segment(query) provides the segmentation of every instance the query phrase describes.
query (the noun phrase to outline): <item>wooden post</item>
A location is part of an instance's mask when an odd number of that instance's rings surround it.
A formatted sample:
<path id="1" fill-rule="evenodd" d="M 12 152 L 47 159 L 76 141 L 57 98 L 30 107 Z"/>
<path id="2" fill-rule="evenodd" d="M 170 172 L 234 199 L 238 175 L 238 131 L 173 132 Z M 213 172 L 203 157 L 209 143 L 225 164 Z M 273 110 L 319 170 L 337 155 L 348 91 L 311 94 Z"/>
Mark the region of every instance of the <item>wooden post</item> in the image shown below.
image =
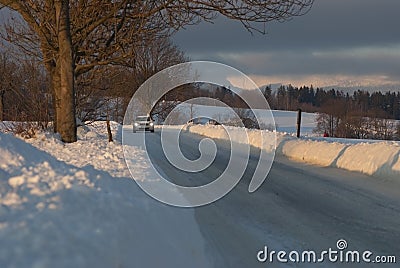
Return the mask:
<path id="1" fill-rule="evenodd" d="M 300 109 L 298 109 L 297 122 L 297 138 L 300 138 L 301 120 L 301 116 L 302 110 Z"/>

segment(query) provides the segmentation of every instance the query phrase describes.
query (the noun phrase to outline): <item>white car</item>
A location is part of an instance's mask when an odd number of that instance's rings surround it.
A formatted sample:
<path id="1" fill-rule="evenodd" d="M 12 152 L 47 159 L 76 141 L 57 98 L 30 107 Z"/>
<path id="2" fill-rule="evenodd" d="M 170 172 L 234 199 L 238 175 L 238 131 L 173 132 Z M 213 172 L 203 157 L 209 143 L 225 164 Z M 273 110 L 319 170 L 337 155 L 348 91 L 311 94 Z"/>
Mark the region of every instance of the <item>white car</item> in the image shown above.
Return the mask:
<path id="1" fill-rule="evenodd" d="M 154 132 L 154 123 L 150 116 L 137 116 L 133 123 L 133 133 L 140 130 Z"/>

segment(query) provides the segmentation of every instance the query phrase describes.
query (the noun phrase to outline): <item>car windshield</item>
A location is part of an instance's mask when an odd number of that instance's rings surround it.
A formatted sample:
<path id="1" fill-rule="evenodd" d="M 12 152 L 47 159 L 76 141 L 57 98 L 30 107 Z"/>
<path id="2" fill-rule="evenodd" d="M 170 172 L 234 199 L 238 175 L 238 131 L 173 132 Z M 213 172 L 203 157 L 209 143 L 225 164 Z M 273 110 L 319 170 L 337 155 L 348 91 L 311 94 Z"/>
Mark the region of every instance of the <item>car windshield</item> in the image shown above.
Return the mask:
<path id="1" fill-rule="evenodd" d="M 150 121 L 150 117 L 146 116 L 137 116 L 136 119 L 138 121 Z"/>

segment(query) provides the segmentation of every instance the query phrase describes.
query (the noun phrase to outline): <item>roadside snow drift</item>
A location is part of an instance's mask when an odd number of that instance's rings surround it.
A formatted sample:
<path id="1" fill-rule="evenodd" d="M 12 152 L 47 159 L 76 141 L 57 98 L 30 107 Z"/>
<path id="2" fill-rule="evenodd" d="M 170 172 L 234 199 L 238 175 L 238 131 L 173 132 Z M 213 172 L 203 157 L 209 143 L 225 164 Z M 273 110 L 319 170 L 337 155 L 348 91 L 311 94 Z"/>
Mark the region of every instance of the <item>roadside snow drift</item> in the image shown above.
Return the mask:
<path id="1" fill-rule="evenodd" d="M 282 154 L 287 156 L 293 160 L 298 161 L 325 166 L 329 166 L 333 165 L 342 151 L 346 148 L 345 144 L 334 142 L 333 143 L 327 142 L 319 142 L 307 140 L 285 140 L 281 147 Z"/>
<path id="2" fill-rule="evenodd" d="M 400 143 L 398 142 L 363 140 L 352 140 L 328 138 L 302 138 L 298 139 L 291 135 L 277 132 L 275 133 L 264 130 L 248 130 L 248 134 L 250 145 L 271 152 L 274 145 L 273 139 L 276 134 L 276 153 L 281 154 L 293 160 L 323 166 L 331 166 L 381 177 L 399 179 L 400 177 L 400 161 L 399 157 L 400 151 Z M 186 125 L 183 129 L 189 132 L 217 139 L 228 140 L 228 136 L 223 126 L 203 125 Z M 261 145 L 261 136 L 260 131 L 263 131 L 267 139 Z M 246 142 L 236 139 L 234 134 L 230 139 L 234 142 Z M 234 127 L 226 127 L 230 129 L 230 133 L 234 132 Z"/>
<path id="3" fill-rule="evenodd" d="M 52 135 L 43 135 L 29 141 L 32 145 L 10 135 L 0 133 L 0 267 L 176 267 L 206 267 L 210 266 L 204 252 L 204 243 L 191 209 L 178 209 L 164 205 L 152 199 L 142 192 L 131 178 L 123 159 L 122 146 L 119 142 L 109 143 L 104 133 L 91 128 L 79 132 L 80 140 L 73 144 L 64 144 Z M 136 160 L 138 168 L 147 169 L 137 160 Z M 130 148 L 140 154 L 144 152 L 138 148 Z M 114 124 L 114 134 L 121 130 Z"/>
<path id="4" fill-rule="evenodd" d="M 338 167 L 354 171 L 370 174 L 385 176 L 395 175 L 399 176 L 400 174 L 394 164 L 399 161 L 399 155 L 400 147 L 398 143 L 383 142 L 371 144 L 365 143 L 355 144 L 350 146 L 344 151 L 342 156 L 338 159 L 337 164 Z"/>

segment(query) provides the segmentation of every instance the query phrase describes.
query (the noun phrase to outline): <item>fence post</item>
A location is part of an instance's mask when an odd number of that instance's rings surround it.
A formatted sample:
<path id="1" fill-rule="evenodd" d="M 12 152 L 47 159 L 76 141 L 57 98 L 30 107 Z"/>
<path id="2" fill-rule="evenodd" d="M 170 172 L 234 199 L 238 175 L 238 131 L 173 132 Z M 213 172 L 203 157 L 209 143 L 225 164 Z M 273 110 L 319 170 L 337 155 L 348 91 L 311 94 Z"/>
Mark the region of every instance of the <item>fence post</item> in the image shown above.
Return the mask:
<path id="1" fill-rule="evenodd" d="M 297 138 L 300 138 L 301 120 L 301 116 L 302 110 L 300 109 L 298 109 L 297 122 Z"/>

